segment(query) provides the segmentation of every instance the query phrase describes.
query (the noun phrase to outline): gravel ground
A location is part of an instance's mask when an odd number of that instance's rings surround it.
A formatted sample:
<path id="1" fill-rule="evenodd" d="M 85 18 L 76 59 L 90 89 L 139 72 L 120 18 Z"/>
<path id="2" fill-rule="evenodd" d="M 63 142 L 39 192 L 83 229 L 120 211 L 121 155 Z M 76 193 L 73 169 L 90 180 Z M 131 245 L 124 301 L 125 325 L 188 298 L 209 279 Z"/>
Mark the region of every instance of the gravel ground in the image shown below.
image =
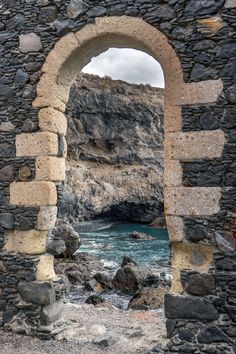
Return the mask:
<path id="1" fill-rule="evenodd" d="M 98 354 L 102 353 L 111 354 L 143 354 L 150 353 L 152 348 L 161 343 L 165 343 L 165 322 L 163 310 L 155 311 L 121 311 L 111 306 L 96 308 L 92 305 L 78 305 L 66 304 L 65 307 L 62 320 L 66 325 L 65 329 L 54 339 L 45 341 L 35 338 L 7 333 L 0 331 L 0 354 L 80 354 Z"/>

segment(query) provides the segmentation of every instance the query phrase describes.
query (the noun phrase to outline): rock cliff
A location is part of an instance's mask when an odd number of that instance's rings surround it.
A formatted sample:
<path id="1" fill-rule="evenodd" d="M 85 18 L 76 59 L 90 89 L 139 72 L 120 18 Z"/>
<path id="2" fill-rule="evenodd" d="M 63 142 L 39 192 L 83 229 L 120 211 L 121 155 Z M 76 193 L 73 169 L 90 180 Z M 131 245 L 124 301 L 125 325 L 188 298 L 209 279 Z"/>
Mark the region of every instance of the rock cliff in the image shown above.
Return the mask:
<path id="1" fill-rule="evenodd" d="M 59 217 L 73 222 L 100 217 L 119 218 L 139 222 L 150 222 L 163 212 L 162 178 L 163 170 L 163 90 L 146 85 L 134 85 L 121 81 L 114 81 L 109 78 L 104 78 L 83 74 L 78 79 L 72 87 L 67 112 L 69 127 L 67 137 L 68 148 L 67 171 L 67 177 L 61 195 L 59 206 Z"/>

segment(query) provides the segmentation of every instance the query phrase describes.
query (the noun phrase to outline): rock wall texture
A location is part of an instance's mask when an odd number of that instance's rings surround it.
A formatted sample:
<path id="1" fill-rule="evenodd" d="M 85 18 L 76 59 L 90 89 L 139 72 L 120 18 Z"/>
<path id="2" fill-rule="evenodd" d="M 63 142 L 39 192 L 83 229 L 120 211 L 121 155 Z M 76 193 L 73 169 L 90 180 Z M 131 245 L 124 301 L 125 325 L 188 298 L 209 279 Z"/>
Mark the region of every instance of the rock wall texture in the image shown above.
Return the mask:
<path id="1" fill-rule="evenodd" d="M 67 218 L 72 222 L 102 216 L 140 222 L 151 222 L 157 217 L 163 215 L 163 90 L 142 85 L 133 85 L 120 81 L 114 81 L 108 78 L 101 78 L 84 74 L 72 87 L 67 109 L 68 127 L 67 139 L 68 145 L 67 173 L 65 183 L 65 188 L 59 203 L 59 218 Z"/>
<path id="2" fill-rule="evenodd" d="M 166 98 L 165 124 L 167 128 L 165 142 L 165 171 L 167 171 L 165 190 L 167 220 L 171 241 L 173 270 L 175 282 L 172 293 L 167 296 L 165 306 L 169 343 L 163 352 L 170 353 L 235 353 L 236 323 L 235 283 L 236 275 L 235 206 L 236 193 L 235 180 L 235 165 L 236 129 L 235 121 L 236 89 L 236 48 L 235 40 L 236 6 L 235 0 L 129 0 L 94 0 L 90 1 L 70 0 L 3 0 L 0 7 L 0 53 L 1 57 L 0 94 L 0 159 L 0 298 L 1 325 L 7 330 L 49 337 L 60 329 L 55 322 L 60 314 L 59 300 L 67 288 L 66 279 L 56 279 L 51 267 L 53 258 L 45 253 L 48 230 L 53 226 L 56 213 L 57 196 L 63 191 L 60 182 L 63 178 L 63 157 L 65 153 L 65 123 L 63 115 L 66 99 L 62 85 L 56 87 L 58 63 L 66 62 L 63 72 L 69 74 L 71 61 L 66 61 L 67 54 L 73 52 L 73 46 L 79 47 L 83 38 L 78 33 L 93 24 L 90 35 L 96 38 L 97 20 L 104 18 L 103 29 L 108 33 L 115 15 L 122 23 L 116 29 L 118 33 L 127 30 L 125 38 L 141 36 L 140 27 L 155 30 L 156 36 L 164 35 L 160 44 L 153 36 L 146 45 L 155 52 L 159 44 L 163 68 L 172 74 L 165 73 L 167 85 Z M 131 22 L 139 17 L 139 26 L 134 29 L 127 24 L 127 17 Z M 50 65 L 46 64 L 43 69 L 47 73 L 42 80 L 42 66 L 51 51 Z M 170 75 L 175 85 L 174 90 L 170 83 Z M 61 53 L 57 58 L 52 57 L 56 53 Z M 65 49 L 62 44 L 68 43 Z"/>

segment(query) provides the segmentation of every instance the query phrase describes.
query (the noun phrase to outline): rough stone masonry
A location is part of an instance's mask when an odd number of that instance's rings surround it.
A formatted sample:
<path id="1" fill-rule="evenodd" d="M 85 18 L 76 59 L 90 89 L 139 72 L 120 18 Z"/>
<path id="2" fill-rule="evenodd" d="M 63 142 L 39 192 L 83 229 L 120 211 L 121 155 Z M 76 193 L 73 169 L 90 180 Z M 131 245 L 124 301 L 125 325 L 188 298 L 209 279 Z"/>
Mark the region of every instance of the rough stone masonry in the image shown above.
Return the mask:
<path id="1" fill-rule="evenodd" d="M 64 78 L 70 75 L 73 56 L 86 54 L 88 58 L 96 54 L 98 44 L 117 46 L 121 35 L 123 45 L 138 47 L 151 53 L 158 53 L 166 77 L 165 148 L 165 192 L 167 222 L 170 235 L 174 281 L 172 292 L 166 296 L 167 335 L 170 339 L 169 344 L 161 351 L 168 353 L 235 353 L 236 334 L 236 159 L 236 0 L 94 0 L 90 1 L 74 0 L 3 0 L 0 5 L 0 103 L 0 302 L 1 324 L 5 330 L 51 338 L 60 329 L 57 321 L 60 317 L 62 296 L 69 290 L 66 278 L 56 278 L 53 269 L 53 256 L 46 252 L 48 230 L 53 227 L 57 211 L 57 202 L 64 176 L 64 169 L 66 122 L 63 114 L 67 100 L 59 74 L 63 71 Z M 142 39 L 142 29 L 154 35 Z"/>

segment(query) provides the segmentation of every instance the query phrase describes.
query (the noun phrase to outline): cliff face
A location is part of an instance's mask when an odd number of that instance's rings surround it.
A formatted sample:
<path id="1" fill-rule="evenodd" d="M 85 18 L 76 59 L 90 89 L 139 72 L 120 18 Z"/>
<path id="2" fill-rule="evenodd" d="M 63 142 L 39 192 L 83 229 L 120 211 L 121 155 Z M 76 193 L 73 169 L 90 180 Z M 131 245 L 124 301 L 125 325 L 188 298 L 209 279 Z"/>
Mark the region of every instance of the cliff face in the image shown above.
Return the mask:
<path id="1" fill-rule="evenodd" d="M 114 81 L 108 78 L 101 79 L 100 77 L 83 74 L 72 87 L 67 112 L 69 127 L 67 137 L 68 148 L 67 175 L 59 207 L 59 217 L 67 218 L 71 221 L 89 219 L 99 216 L 105 216 L 144 222 L 149 222 L 162 213 L 163 203 L 162 184 L 163 130 L 163 90 L 141 85 L 133 85 L 120 81 Z"/>

